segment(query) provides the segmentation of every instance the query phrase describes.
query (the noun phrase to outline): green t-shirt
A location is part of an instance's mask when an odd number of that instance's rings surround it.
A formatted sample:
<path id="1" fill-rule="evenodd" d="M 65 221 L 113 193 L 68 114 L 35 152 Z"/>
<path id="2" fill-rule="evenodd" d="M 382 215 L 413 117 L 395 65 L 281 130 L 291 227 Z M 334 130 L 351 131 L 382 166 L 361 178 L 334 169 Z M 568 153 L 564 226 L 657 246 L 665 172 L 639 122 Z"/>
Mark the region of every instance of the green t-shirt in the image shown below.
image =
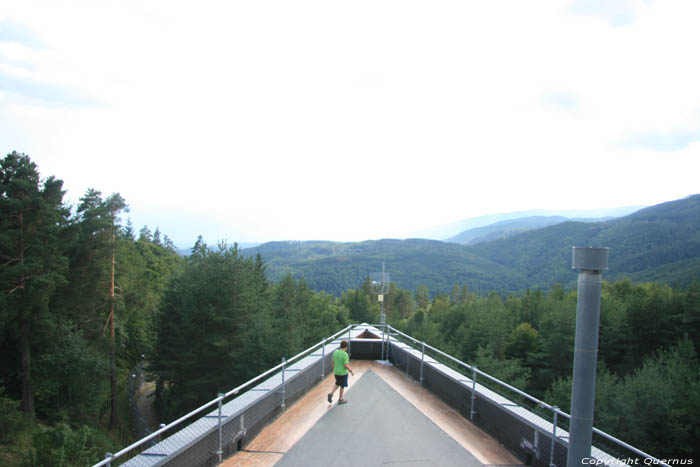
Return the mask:
<path id="1" fill-rule="evenodd" d="M 333 352 L 332 358 L 334 365 L 334 374 L 342 376 L 348 374 L 348 370 L 346 369 L 344 365 L 349 363 L 349 357 L 346 351 L 338 349 Z"/>

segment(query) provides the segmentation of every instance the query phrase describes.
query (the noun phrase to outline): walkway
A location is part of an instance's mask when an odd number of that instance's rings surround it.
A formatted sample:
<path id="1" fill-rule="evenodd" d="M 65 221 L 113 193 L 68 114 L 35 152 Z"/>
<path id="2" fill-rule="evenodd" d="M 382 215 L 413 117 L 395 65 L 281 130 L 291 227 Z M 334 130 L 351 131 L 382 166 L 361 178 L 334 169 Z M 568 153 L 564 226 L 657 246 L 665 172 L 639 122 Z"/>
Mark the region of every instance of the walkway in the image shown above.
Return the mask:
<path id="1" fill-rule="evenodd" d="M 325 400 L 333 381 L 332 374 L 316 386 L 268 426 L 240 452 L 223 462 L 220 466 L 262 467 L 276 465 L 280 467 L 326 465 L 342 466 L 375 465 L 446 466 L 514 465 L 522 463 L 499 444 L 418 384 L 393 367 L 370 361 L 350 361 L 356 376 L 350 378 L 350 386 L 346 392 L 347 405 L 337 406 L 337 391 L 332 406 Z"/>

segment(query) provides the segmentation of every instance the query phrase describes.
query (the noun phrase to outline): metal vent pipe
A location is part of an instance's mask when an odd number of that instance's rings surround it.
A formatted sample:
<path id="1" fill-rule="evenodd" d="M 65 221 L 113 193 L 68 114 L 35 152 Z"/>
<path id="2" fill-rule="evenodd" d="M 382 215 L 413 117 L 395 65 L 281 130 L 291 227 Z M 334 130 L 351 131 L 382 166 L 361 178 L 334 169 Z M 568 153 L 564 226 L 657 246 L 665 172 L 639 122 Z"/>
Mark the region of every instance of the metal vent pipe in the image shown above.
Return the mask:
<path id="1" fill-rule="evenodd" d="M 593 420 L 596 382 L 596 374 L 602 279 L 601 274 L 608 266 L 608 248 L 573 247 L 572 269 L 579 270 L 574 362 L 569 435 L 569 446 L 566 463 L 570 467 L 586 464 L 591 455 Z"/>

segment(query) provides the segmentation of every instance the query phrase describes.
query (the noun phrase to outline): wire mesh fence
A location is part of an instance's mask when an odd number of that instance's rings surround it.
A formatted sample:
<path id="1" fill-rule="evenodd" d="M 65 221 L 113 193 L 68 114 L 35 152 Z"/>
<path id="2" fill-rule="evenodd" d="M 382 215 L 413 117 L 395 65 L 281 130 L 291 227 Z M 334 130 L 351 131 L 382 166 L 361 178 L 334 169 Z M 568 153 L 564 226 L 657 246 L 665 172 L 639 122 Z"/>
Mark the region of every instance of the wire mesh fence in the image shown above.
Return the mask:
<path id="1" fill-rule="evenodd" d="M 139 396 L 142 386 L 145 381 L 145 374 L 141 365 L 138 365 L 131 370 L 127 383 L 127 390 L 129 403 L 130 423 L 131 432 L 139 439 L 147 436 L 152 433 L 151 427 L 139 407 L 137 400 Z"/>

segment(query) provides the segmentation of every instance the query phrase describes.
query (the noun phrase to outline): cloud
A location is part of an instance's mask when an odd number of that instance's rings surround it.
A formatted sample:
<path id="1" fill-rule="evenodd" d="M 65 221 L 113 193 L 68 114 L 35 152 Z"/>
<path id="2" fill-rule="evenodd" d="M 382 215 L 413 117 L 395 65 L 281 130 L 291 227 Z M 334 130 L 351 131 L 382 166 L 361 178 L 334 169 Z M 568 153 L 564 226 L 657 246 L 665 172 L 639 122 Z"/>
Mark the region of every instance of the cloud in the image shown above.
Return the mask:
<path id="1" fill-rule="evenodd" d="M 681 150 L 688 147 L 692 142 L 700 142 L 700 128 L 693 130 L 655 131 L 643 132 L 637 133 L 623 140 L 619 145 L 624 149 L 632 150 L 639 149 L 645 150 L 647 149 L 662 152 L 673 152 Z"/>
<path id="2" fill-rule="evenodd" d="M 202 7 L 176 1 L 83 1 L 3 0 L 13 5 L 0 11 L 0 23 L 12 23 L 0 39 L 0 149 L 29 152 L 44 173 L 61 177 L 75 200 L 90 186 L 107 193 L 118 191 L 129 201 L 137 228 L 146 223 L 189 245 L 200 232 L 211 242 L 226 236 L 238 240 L 325 238 L 352 239 L 392 236 L 474 215 L 530 209 L 640 204 L 637 180 L 659 179 L 658 151 L 674 151 L 674 161 L 687 160 L 687 173 L 698 172 L 696 131 L 700 126 L 700 66 L 695 58 L 699 2 L 563 2 L 559 0 L 466 2 L 453 0 L 438 3 L 359 0 L 348 5 L 320 0 L 252 2 L 203 2 Z M 599 167 L 615 165 L 604 185 L 613 187 L 594 201 L 571 189 L 568 176 L 585 157 L 594 178 Z M 696 182 L 689 178 L 681 185 L 667 167 L 655 190 L 682 188 L 687 193 Z M 637 170 L 621 191 L 617 173 Z"/>
<path id="3" fill-rule="evenodd" d="M 577 111 L 580 107 L 580 99 L 576 93 L 568 91 L 554 91 L 544 94 L 541 100 L 543 104 L 547 109 L 559 112 L 564 112 L 571 113 Z"/>
<path id="4" fill-rule="evenodd" d="M 79 108 L 93 108 L 102 105 L 99 100 L 86 94 L 83 90 L 66 87 L 49 83 L 44 83 L 14 76 L 10 74 L 0 72 L 0 91 L 18 99 L 22 103 L 40 105 L 50 107 Z"/>
<path id="5" fill-rule="evenodd" d="M 55 59 L 45 40 L 38 35 L 32 28 L 11 20 L 0 20 L 0 98 L 11 100 L 16 103 L 51 108 L 91 108 L 101 105 L 100 100 L 92 97 L 78 85 L 67 83 L 65 79 L 66 74 L 57 69 Z"/>
<path id="6" fill-rule="evenodd" d="M 649 4 L 651 0 L 573 0 L 570 5 L 569 10 L 571 14 L 583 16 L 593 16 L 600 17 L 607 20 L 610 25 L 618 27 L 631 25 L 637 21 L 640 15 L 640 11 L 644 6 Z"/>
<path id="7" fill-rule="evenodd" d="M 37 48 L 42 48 L 46 46 L 45 41 L 29 27 L 10 20 L 0 21 L 0 42 L 13 43 L 20 44 L 28 47 Z"/>

